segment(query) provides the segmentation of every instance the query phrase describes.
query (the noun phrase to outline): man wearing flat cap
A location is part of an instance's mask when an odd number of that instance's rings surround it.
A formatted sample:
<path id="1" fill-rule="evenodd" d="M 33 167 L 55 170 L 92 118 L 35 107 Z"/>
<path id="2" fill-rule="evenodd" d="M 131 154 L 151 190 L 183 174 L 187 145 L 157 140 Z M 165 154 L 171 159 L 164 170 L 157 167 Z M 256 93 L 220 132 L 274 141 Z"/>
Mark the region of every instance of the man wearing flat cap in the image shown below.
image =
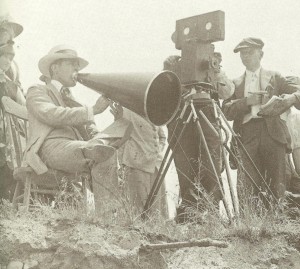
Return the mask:
<path id="1" fill-rule="evenodd" d="M 5 16 L 0 16 L 0 101 L 3 96 L 8 96 L 19 104 L 25 105 L 25 99 L 19 80 L 19 73 L 18 68 L 14 60 L 15 53 L 13 45 L 14 43 L 13 39 L 23 31 L 23 27 L 19 24 L 12 21 L 9 15 L 5 14 Z M 14 187 L 13 170 L 15 161 L 12 158 L 10 143 L 10 138 L 6 131 L 7 130 L 5 118 L 3 114 L 1 100 L 0 102 L 0 173 L 0 202 L 2 198 L 7 199 L 13 198 L 12 197 Z"/>
<path id="2" fill-rule="evenodd" d="M 35 85 L 28 89 L 26 105 L 28 110 L 29 128 L 29 136 L 24 158 L 26 163 L 38 174 L 43 174 L 50 168 L 70 173 L 92 172 L 92 176 L 96 181 L 99 174 L 94 168 L 100 163 L 107 161 L 114 155 L 115 151 L 113 147 L 103 145 L 102 141 L 92 139 L 99 133 L 94 123 L 94 115 L 102 113 L 109 105 L 110 101 L 103 96 L 99 97 L 96 103 L 93 107 L 88 107 L 80 105 L 73 97 L 68 87 L 73 87 L 77 84 L 75 78 L 79 70 L 89 65 L 86 60 L 78 56 L 76 51 L 68 46 L 60 45 L 51 49 L 47 55 L 41 58 L 38 65 L 39 69 L 44 76 L 52 80 L 45 85 Z"/>
<path id="3" fill-rule="evenodd" d="M 293 105 L 300 110 L 300 99 L 299 86 L 290 83 L 277 72 L 266 70 L 261 67 L 261 60 L 263 56 L 263 50 L 264 42 L 258 38 L 249 37 L 242 40 L 234 49 L 234 53 L 240 53 L 241 60 L 246 69 L 242 76 L 234 80 L 235 88 L 233 96 L 224 102 L 223 106 L 224 112 L 228 120 L 233 120 L 233 129 L 238 133 L 245 148 L 261 175 L 257 171 L 243 150 L 240 150 L 243 165 L 253 179 L 253 182 L 249 177 L 245 178 L 246 186 L 253 190 L 254 195 L 258 195 L 261 191 L 266 191 L 276 200 L 283 197 L 286 188 L 285 175 L 285 155 L 290 149 L 290 136 L 285 122 L 281 119 L 279 114 L 270 115 L 261 117 L 257 114 L 261 109 L 261 105 L 265 103 L 273 96 L 284 95 L 281 105 L 287 109 Z M 264 180 L 270 186 L 267 188 Z"/>

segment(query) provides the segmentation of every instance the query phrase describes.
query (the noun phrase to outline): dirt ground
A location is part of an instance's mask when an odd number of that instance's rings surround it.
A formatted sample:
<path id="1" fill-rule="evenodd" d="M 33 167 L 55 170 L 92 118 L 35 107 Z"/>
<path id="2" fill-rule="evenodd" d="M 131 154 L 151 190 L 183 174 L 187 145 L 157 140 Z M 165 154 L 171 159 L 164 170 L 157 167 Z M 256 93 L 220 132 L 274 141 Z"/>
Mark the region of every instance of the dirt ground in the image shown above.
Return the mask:
<path id="1" fill-rule="evenodd" d="M 25 268 L 56 269 L 115 269 L 119 268 L 130 269 L 140 268 L 145 269 L 167 268 L 174 269 L 263 269 L 300 269 L 300 234 L 296 230 L 294 234 L 282 234 L 252 242 L 235 236 L 229 236 L 219 239 L 228 243 L 229 247 L 225 248 L 209 247 L 195 247 L 156 251 L 141 251 L 139 246 L 151 243 L 162 243 L 170 240 L 174 242 L 177 238 L 164 238 L 164 236 L 151 236 L 134 227 L 121 228 L 117 225 L 108 227 L 95 223 L 86 223 L 81 220 L 52 218 L 49 220 L 18 216 L 0 219 L 0 269 L 5 268 L 11 261 L 25 263 Z M 9 268 L 17 269 L 22 268 L 17 266 Z M 203 238 L 192 238 L 199 240 Z"/>

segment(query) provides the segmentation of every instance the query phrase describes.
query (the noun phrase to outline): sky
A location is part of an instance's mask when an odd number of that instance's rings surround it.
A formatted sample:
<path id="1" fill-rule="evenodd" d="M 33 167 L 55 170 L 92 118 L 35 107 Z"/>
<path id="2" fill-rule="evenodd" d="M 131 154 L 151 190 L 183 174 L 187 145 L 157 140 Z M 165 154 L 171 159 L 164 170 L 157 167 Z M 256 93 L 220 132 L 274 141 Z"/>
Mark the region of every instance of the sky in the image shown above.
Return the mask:
<path id="1" fill-rule="evenodd" d="M 38 78 L 40 74 L 37 65 L 38 61 L 54 46 L 60 44 L 67 44 L 77 49 L 79 55 L 91 62 L 84 72 L 98 73 L 131 72 L 159 72 L 162 68 L 163 60 L 170 55 L 180 55 L 181 51 L 177 50 L 171 39 L 171 35 L 175 30 L 176 20 L 217 10 L 225 11 L 225 41 L 215 42 L 216 51 L 220 51 L 223 55 L 222 67 L 230 79 L 240 76 L 244 70 L 238 54 L 233 54 L 233 48 L 245 37 L 251 36 L 261 38 L 265 43 L 262 65 L 267 69 L 279 71 L 284 75 L 300 75 L 300 62 L 298 58 L 300 51 L 300 18 L 299 14 L 300 6 L 300 1 L 294 0 L 207 0 L 110 0 L 9 0 L 0 0 L 2 6 L 0 13 L 6 10 L 12 15 L 15 20 L 23 25 L 24 29 L 23 33 L 15 39 L 16 45 L 16 59 L 21 71 L 21 81 L 25 90 L 30 86 L 39 82 Z M 93 104 L 99 95 L 79 85 L 73 91 L 83 103 Z M 106 126 L 112 118 L 106 114 L 105 118 L 102 122 L 102 127 Z"/>

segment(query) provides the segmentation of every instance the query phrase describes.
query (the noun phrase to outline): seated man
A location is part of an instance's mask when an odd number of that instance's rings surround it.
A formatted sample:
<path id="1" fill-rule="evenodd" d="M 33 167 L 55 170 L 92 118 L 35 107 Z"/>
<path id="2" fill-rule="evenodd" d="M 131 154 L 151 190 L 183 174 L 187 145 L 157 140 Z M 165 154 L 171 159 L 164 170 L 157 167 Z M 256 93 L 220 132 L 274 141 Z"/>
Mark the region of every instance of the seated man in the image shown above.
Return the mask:
<path id="1" fill-rule="evenodd" d="M 90 140 L 98 133 L 93 120 L 93 116 L 103 112 L 109 105 L 110 101 L 103 96 L 99 97 L 96 103 L 93 107 L 88 107 L 82 106 L 74 100 L 68 88 L 76 85 L 75 77 L 79 70 L 87 66 L 88 62 L 82 58 L 78 57 L 76 51 L 66 46 L 60 45 L 51 49 L 48 54 L 39 61 L 39 68 L 42 74 L 46 77 L 51 78 L 51 82 L 46 85 L 35 85 L 29 88 L 27 95 L 27 103 L 29 126 L 29 133 L 28 142 L 24 158 L 25 162 L 38 174 L 43 174 L 50 168 L 70 173 L 92 172 L 93 182 L 99 182 L 100 173 L 94 168 L 98 167 L 97 163 L 105 162 L 113 156 L 115 152 L 114 148 L 103 145 L 102 141 L 98 140 Z M 86 150 L 89 145 L 98 151 Z"/>

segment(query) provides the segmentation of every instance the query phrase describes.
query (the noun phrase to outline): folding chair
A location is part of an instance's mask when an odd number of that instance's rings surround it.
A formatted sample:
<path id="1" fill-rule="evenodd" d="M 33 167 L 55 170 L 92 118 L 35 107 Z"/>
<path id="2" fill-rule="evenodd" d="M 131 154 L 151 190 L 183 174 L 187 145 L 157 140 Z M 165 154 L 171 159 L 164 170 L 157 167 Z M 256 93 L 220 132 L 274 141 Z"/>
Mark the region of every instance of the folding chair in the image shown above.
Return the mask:
<path id="1" fill-rule="evenodd" d="M 31 195 L 33 195 L 36 199 L 38 194 L 46 194 L 55 195 L 59 193 L 59 184 L 64 177 L 68 179 L 75 179 L 79 177 L 82 183 L 81 188 L 83 195 L 85 211 L 88 211 L 92 195 L 89 188 L 90 184 L 89 183 L 91 175 L 87 173 L 75 174 L 68 174 L 57 170 L 49 169 L 47 173 L 40 175 L 36 174 L 31 167 L 22 167 L 23 151 L 24 151 L 27 139 L 27 133 L 28 119 L 26 107 L 17 103 L 7 96 L 3 96 L 1 101 L 2 101 L 11 150 L 10 151 L 10 157 L 14 166 L 14 178 L 17 182 L 13 198 L 13 206 L 17 208 L 20 200 L 24 211 L 28 211 L 30 203 Z"/>

